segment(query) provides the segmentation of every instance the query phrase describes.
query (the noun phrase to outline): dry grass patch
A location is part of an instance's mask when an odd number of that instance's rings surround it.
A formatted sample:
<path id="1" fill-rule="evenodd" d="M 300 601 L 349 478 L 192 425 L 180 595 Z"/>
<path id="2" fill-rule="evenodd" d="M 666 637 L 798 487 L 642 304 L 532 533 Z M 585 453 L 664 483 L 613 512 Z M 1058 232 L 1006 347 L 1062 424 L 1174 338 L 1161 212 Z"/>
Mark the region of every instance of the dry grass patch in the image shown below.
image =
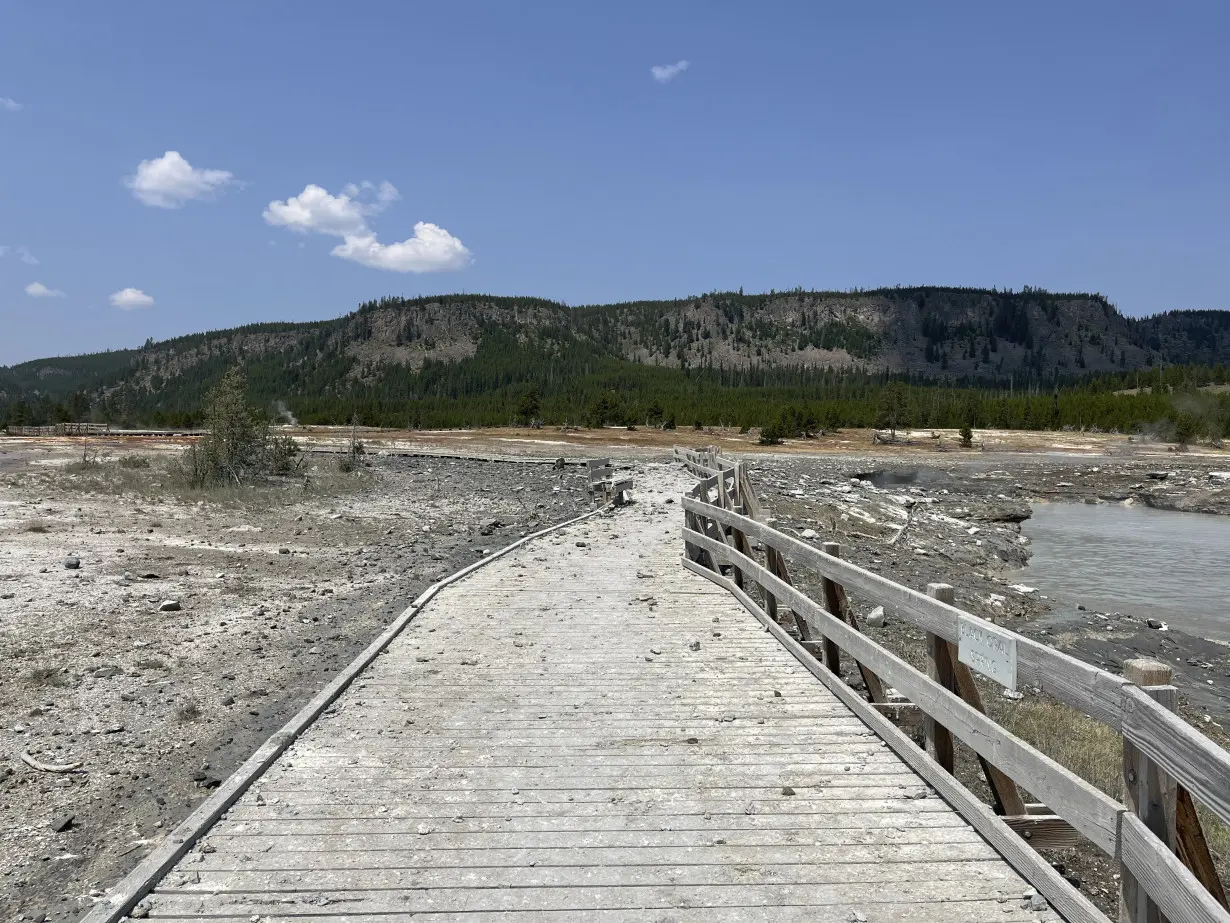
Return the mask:
<path id="1" fill-rule="evenodd" d="M 1026 699 L 999 709 L 998 721 L 1005 729 L 1033 746 L 1112 797 L 1123 800 L 1123 738 L 1111 728 L 1063 704 Z M 1230 827 L 1198 802 L 1197 808 L 1210 851 L 1223 882 L 1230 881 Z"/>
<path id="2" fill-rule="evenodd" d="M 1001 709 L 997 719 L 1005 729 L 1027 742 L 1117 800 L 1122 798 L 1122 737 L 1113 729 L 1063 704 L 1025 699 Z"/>
<path id="3" fill-rule="evenodd" d="M 192 722 L 200 718 L 203 713 L 197 703 L 190 701 L 179 707 L 176 712 L 176 719 L 181 722 L 186 723 Z"/>

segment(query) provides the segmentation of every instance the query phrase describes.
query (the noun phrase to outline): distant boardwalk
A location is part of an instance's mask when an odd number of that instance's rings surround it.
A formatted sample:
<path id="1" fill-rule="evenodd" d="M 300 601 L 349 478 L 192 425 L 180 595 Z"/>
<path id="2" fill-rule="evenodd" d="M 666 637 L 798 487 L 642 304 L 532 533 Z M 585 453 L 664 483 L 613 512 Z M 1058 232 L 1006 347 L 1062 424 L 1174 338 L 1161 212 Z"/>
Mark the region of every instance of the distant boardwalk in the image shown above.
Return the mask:
<path id="1" fill-rule="evenodd" d="M 395 919 L 673 921 L 1005 921 L 1057 919 L 1054 912 L 1021 909 L 1027 883 L 726 592 L 680 567 L 680 505 L 669 504 L 695 481 L 677 469 L 657 468 L 636 490 L 637 504 L 540 538 L 446 589 L 165 877 L 137 912 L 156 919 L 373 921 Z"/>

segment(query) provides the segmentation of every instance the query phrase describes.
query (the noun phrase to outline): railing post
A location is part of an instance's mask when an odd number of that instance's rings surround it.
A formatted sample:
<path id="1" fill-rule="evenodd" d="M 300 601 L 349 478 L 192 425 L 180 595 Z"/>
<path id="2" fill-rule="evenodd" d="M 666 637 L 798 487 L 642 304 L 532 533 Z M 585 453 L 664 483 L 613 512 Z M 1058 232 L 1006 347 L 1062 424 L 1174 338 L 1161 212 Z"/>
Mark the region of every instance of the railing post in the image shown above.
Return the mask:
<path id="1" fill-rule="evenodd" d="M 1125 737 L 1123 746 L 1124 804 L 1172 851 L 1176 846 L 1176 804 L 1177 788 L 1174 780 Z M 1171 683 L 1172 671 L 1167 664 L 1148 659 L 1134 659 L 1123 662 L 1123 676 L 1172 712 L 1176 707 L 1177 691 Z M 1166 923 L 1157 906 L 1125 867 L 1121 864 L 1120 923 Z"/>
<path id="2" fill-rule="evenodd" d="M 822 581 L 825 600 L 825 607 L 835 618 L 845 621 L 845 609 L 847 604 L 843 588 L 828 577 L 824 577 Z M 823 644 L 825 664 L 832 673 L 841 676 L 841 651 L 837 644 L 825 635 Z M 835 557 L 840 557 L 840 544 L 836 542 L 824 542 L 822 547 L 825 553 Z"/>
<path id="3" fill-rule="evenodd" d="M 929 632 L 925 635 L 928 660 L 928 673 L 931 679 L 950 691 L 956 692 L 956 677 L 949 646 L 946 639 Z M 926 745 L 928 753 L 949 773 L 954 772 L 954 744 L 951 732 L 928 715 L 925 724 Z M 927 585 L 927 595 L 949 605 L 955 602 L 954 588 L 948 584 L 935 583 Z"/>

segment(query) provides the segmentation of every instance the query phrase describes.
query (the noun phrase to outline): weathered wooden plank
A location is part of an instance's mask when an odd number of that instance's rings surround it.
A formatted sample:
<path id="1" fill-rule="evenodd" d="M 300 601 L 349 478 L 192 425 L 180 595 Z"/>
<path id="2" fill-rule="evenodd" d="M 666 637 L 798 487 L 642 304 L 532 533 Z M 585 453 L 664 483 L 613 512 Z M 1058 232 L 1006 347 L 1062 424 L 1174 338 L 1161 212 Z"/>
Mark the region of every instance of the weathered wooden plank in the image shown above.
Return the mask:
<path id="1" fill-rule="evenodd" d="M 636 886 L 562 888 L 558 887 L 405 889 L 393 892 L 375 891 L 343 895 L 339 892 L 331 895 L 330 907 L 336 911 L 409 914 L 450 912 L 455 913 L 568 910 L 577 913 L 608 909 L 671 910 L 676 906 L 746 907 L 789 907 L 807 903 L 821 908 L 838 902 L 867 907 L 872 913 L 878 903 L 929 903 L 948 900 L 967 901 L 988 897 L 985 882 L 961 880 L 896 882 L 890 892 L 876 884 L 711 884 L 702 886 L 672 885 L 668 888 Z M 151 898 L 158 915 L 199 913 L 202 908 L 210 906 L 259 915 L 268 908 L 268 892 L 240 892 L 203 895 L 157 891 Z M 319 890 L 274 892 L 277 900 L 312 906 L 319 897 Z"/>
<path id="2" fill-rule="evenodd" d="M 1124 802 L 1128 812 L 1138 817 L 1168 852 L 1176 849 L 1176 784 L 1163 769 L 1153 762 L 1125 736 L 1122 747 Z M 1177 702 L 1176 689 L 1170 684 L 1171 668 L 1164 663 L 1146 659 L 1129 659 L 1122 664 L 1125 678 L 1144 688 L 1143 692 L 1163 707 L 1173 710 Z M 1125 863 L 1121 866 L 1120 887 L 1120 923 L 1163 923 L 1157 904 L 1137 880 Z"/>
<path id="3" fill-rule="evenodd" d="M 753 560 L 742 558 L 743 569 L 766 583 L 780 599 L 788 600 L 794 609 L 840 643 L 844 649 L 868 665 L 926 713 L 942 723 L 980 755 L 1014 777 L 1023 779 L 1028 789 L 1045 799 L 1047 804 L 1108 855 L 1116 855 L 1118 820 L 1122 806 L 1036 749 L 1019 740 L 950 691 L 939 687 L 917 669 L 836 619 L 806 595 L 780 581 Z M 723 551 L 710 547 L 716 553 L 731 556 L 738 553 L 728 548 Z M 699 543 L 710 543 L 705 536 L 695 536 Z"/>
<path id="4" fill-rule="evenodd" d="M 980 882 L 984 889 L 1013 887 L 1019 879 L 1002 861 L 848 863 L 833 851 L 824 863 L 764 864 L 679 864 L 520 866 L 475 869 L 452 867 L 438 867 L 383 869 L 215 870 L 206 864 L 195 866 L 190 873 L 168 876 L 163 891 L 282 891 L 296 887 L 347 892 L 417 888 L 599 887 L 684 885 L 688 886 L 773 883 L 804 885 L 966 880 Z"/>
<path id="5" fill-rule="evenodd" d="M 494 817 L 510 820 L 517 818 L 547 819 L 565 822 L 571 818 L 600 818 L 625 815 L 633 808 L 638 817 L 659 819 L 709 815 L 710 821 L 720 825 L 726 816 L 745 813 L 747 804 L 754 804 L 759 814 L 787 815 L 805 818 L 824 817 L 829 827 L 864 826 L 890 826 L 898 829 L 964 825 L 940 799 L 903 799 L 899 789 L 885 797 L 871 798 L 860 792 L 855 797 L 839 798 L 780 797 L 780 787 L 752 794 L 742 806 L 732 800 L 698 798 L 695 793 L 665 792 L 658 798 L 641 795 L 616 802 L 604 801 L 579 802 L 562 797 L 549 798 L 530 797 L 504 801 L 479 801 L 467 798 L 430 802 L 417 799 L 413 804 L 387 804 L 388 799 L 321 801 L 279 796 L 276 802 L 269 801 L 269 789 L 261 788 L 267 799 L 264 803 L 234 805 L 226 814 L 227 821 L 247 821 L 279 818 L 301 822 L 323 819 L 393 818 L 420 820 L 435 818 L 471 820 Z"/>
<path id="6" fill-rule="evenodd" d="M 1124 866 L 1144 889 L 1171 923 L 1230 923 L 1230 916 L 1169 848 L 1134 814 L 1124 813 L 1121 840 L 1121 855 Z"/>
<path id="7" fill-rule="evenodd" d="M 246 853 L 275 848 L 284 853 L 325 849 L 332 853 L 356 850 L 404 849 L 411 843 L 425 850 L 463 849 L 552 848 L 580 850 L 615 847 L 678 846 L 700 848 L 714 845 L 717 838 L 741 846 L 786 846 L 799 841 L 802 836 L 815 845 L 869 845 L 896 846 L 912 843 L 937 845 L 981 842 L 978 834 L 967 827 L 938 827 L 901 833 L 881 828 L 806 829 L 802 828 L 725 829 L 717 827 L 707 830 L 486 831 L 470 833 L 452 833 L 451 824 L 441 825 L 440 829 L 419 835 L 416 828 L 401 832 L 333 832 L 320 828 L 300 834 L 247 832 L 230 823 L 210 832 L 210 843 L 217 846 L 233 840 L 233 848 Z"/>
<path id="8" fill-rule="evenodd" d="M 954 643 L 957 639 L 957 620 L 962 611 L 843 560 L 824 554 L 820 549 L 745 517 L 685 498 L 684 509 L 739 527 L 750 537 L 773 546 L 788 557 L 801 561 L 814 570 L 885 606 L 887 612 Z M 1018 668 L 1021 680 L 1040 687 L 1049 695 L 1116 729 L 1121 728 L 1123 709 L 1120 692 L 1127 681 L 1021 635 L 1018 639 Z"/>
<path id="9" fill-rule="evenodd" d="M 965 920 L 998 923 L 1036 923 L 1047 919 L 1004 898 L 970 901 L 952 901 L 935 904 L 906 903 L 878 904 L 875 908 L 875 923 L 952 923 Z M 812 906 L 751 908 L 706 906 L 701 908 L 674 908 L 657 916 L 674 923 L 816 923 L 816 908 Z M 473 912 L 458 914 L 443 912 L 422 917 L 436 923 L 575 923 L 579 918 L 575 909 L 551 911 L 537 909 L 521 911 Z M 347 911 L 343 916 L 327 907 L 314 912 L 310 906 L 288 910 L 275 903 L 276 910 L 266 907 L 259 917 L 261 923 L 359 923 L 389 923 L 390 915 Z M 646 923 L 647 911 L 639 909 L 588 911 L 581 919 L 595 923 Z M 834 921 L 856 920 L 862 911 L 856 904 L 829 904 L 823 909 Z M 241 913 L 210 914 L 208 920 L 250 922 L 252 915 Z M 150 919 L 169 919 L 157 913 L 150 913 Z"/>
<path id="10" fill-rule="evenodd" d="M 1181 860 L 1222 908 L 1230 909 L 1226 893 L 1210 851 L 1196 807 L 1190 794 L 1181 784 L 1177 789 L 1176 807 L 1177 811 L 1176 823 L 1178 843 L 1178 853 Z"/>
<path id="11" fill-rule="evenodd" d="M 1086 898 L 1071 888 L 1050 864 L 1012 832 L 984 805 L 950 775 L 937 769 L 934 763 L 901 731 L 869 704 L 865 702 L 839 678 L 822 669 L 800 644 L 768 619 L 749 597 L 724 578 L 689 561 L 684 561 L 683 566 L 729 591 L 811 672 L 885 740 L 888 745 L 947 801 L 1055 906 L 1069 923 L 1109 923 L 1108 918 Z"/>
<path id="12" fill-rule="evenodd" d="M 1002 816 L 1005 824 L 1029 842 L 1034 849 L 1077 847 L 1085 840 L 1068 822 L 1057 816 L 1037 815 Z"/>
<path id="13" fill-rule="evenodd" d="M 1224 822 L 1230 823 L 1230 754 L 1185 721 L 1149 697 L 1147 693 L 1133 686 L 1126 686 L 1123 691 L 1123 713 L 1122 732 L 1125 738 L 1182 784 Z"/>
<path id="14" fill-rule="evenodd" d="M 461 811 L 442 825 L 431 826 L 431 834 L 419 833 L 420 819 L 381 815 L 356 818 L 228 818 L 231 823 L 216 833 L 215 837 L 277 837 L 288 836 L 360 838 L 383 837 L 379 842 L 394 843 L 396 837 L 430 836 L 423 844 L 432 848 L 474 848 L 478 841 L 499 846 L 511 837 L 519 837 L 523 843 L 535 842 L 538 834 L 550 834 L 549 846 L 559 842 L 595 845 L 603 837 L 624 838 L 624 834 L 659 833 L 664 825 L 663 815 L 629 816 L 515 818 L 494 817 L 466 818 Z M 743 812 L 702 815 L 673 814 L 669 826 L 686 840 L 688 834 L 733 835 L 751 832 L 801 831 L 816 843 L 850 844 L 924 842 L 942 843 L 975 841 L 979 836 L 966 825 L 896 825 L 877 822 L 834 824 L 818 831 L 814 815 L 772 813 L 773 802 L 751 800 Z"/>
<path id="15" fill-rule="evenodd" d="M 796 864 L 822 866 L 837 862 L 874 866 L 922 863 L 976 864 L 999 861 L 1006 874 L 1011 870 L 985 841 L 946 844 L 941 853 L 925 842 L 885 845 L 844 844 L 839 846 L 806 844 L 768 845 L 713 844 L 702 846 L 591 847 L 580 851 L 574 848 L 505 848 L 432 850 L 412 844 L 405 848 L 362 850 L 295 849 L 275 852 L 195 854 L 191 869 L 329 871 L 424 868 L 467 869 L 554 867 L 613 867 L 720 865 L 734 866 Z"/>
<path id="16" fill-rule="evenodd" d="M 927 632 L 926 639 L 928 678 L 944 690 L 956 691 L 956 680 L 954 662 L 948 642 L 934 633 Z M 925 740 L 928 753 L 946 772 L 954 773 L 955 751 L 952 732 L 941 723 L 933 713 L 925 712 Z M 953 603 L 953 589 L 950 585 L 937 583 L 927 586 L 927 596 L 948 604 Z"/>
<path id="17" fill-rule="evenodd" d="M 1003 816 L 1021 816 L 1029 813 L 1027 808 L 1014 781 L 979 754 L 980 764 L 995 802 L 996 813 Z M 980 712 L 986 713 L 977 684 L 970 669 L 959 661 L 957 646 L 947 641 L 949 658 L 954 668 L 954 674 L 961 697 Z"/>

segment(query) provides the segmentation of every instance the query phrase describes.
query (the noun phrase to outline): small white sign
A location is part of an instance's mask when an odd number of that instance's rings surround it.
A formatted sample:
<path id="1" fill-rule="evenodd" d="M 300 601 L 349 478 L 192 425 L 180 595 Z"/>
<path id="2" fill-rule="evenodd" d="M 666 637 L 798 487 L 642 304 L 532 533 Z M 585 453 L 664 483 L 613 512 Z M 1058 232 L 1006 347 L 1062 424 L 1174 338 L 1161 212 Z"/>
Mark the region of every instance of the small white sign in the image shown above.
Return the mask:
<path id="1" fill-rule="evenodd" d="M 1016 691 L 1017 661 L 1016 638 L 1010 633 L 1001 630 L 985 620 L 963 615 L 958 619 L 958 659 L 975 671 L 999 683 L 1012 691 Z"/>

